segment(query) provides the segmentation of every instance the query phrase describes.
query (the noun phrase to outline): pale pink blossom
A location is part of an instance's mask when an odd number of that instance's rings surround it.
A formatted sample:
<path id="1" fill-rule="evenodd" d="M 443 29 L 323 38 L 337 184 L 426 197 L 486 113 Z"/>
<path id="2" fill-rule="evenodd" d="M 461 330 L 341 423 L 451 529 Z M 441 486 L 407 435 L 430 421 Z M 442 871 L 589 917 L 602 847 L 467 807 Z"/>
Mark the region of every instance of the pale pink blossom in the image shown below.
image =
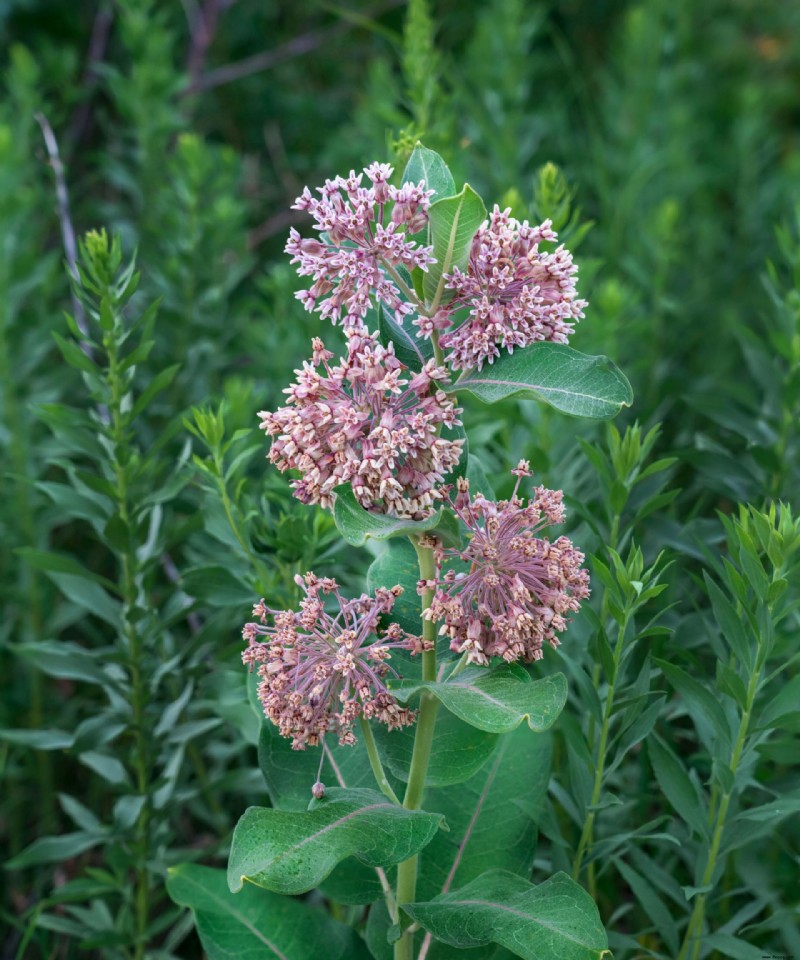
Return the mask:
<path id="1" fill-rule="evenodd" d="M 386 724 L 391 729 L 414 724 L 416 713 L 399 705 L 384 683 L 388 674 L 396 675 L 389 663 L 393 649 L 420 653 L 426 648 L 421 638 L 408 634 L 393 622 L 384 629 L 380 627 L 381 618 L 390 614 L 402 587 L 379 588 L 372 597 L 366 594 L 352 600 L 344 600 L 335 580 L 308 574 L 294 578 L 304 593 L 299 612 L 268 609 L 262 600 L 254 606 L 253 615 L 257 621 L 246 624 L 242 634 L 249 644 L 242 655 L 243 663 L 257 667 L 259 680 L 258 696 L 266 716 L 298 751 L 320 743 L 328 731 L 335 733 L 343 746 L 356 742 L 352 727 L 360 716 Z M 326 612 L 321 596 L 332 595 L 338 608 L 333 614 Z M 316 797 L 324 786 L 315 784 Z"/>
<path id="2" fill-rule="evenodd" d="M 317 337 L 313 342 L 313 359 L 296 372 L 297 381 L 287 389 L 287 405 L 274 412 L 260 411 L 261 427 L 274 438 L 269 458 L 280 470 L 299 469 L 301 477 L 291 481 L 297 499 L 330 508 L 334 487 L 349 482 L 356 498 L 366 510 L 415 519 L 426 517 L 443 496 L 441 488 L 447 473 L 459 463 L 464 440 L 441 437 L 440 429 L 460 424 L 459 410 L 439 385 L 447 380 L 447 373 L 431 360 L 417 374 L 410 374 L 394 354 L 393 346 L 383 347 L 376 336 L 353 334 L 348 341 L 348 354 L 335 367 L 328 364 L 333 355 Z"/>
<path id="3" fill-rule="evenodd" d="M 577 268 L 569 251 L 562 244 L 550 253 L 539 249 L 542 242 L 556 243 L 557 237 L 549 220 L 536 227 L 512 218 L 509 209 L 502 211 L 496 205 L 489 220 L 481 226 L 474 238 L 466 273 L 456 267 L 446 278 L 446 286 L 455 293 L 445 309 L 447 328 L 439 340 L 448 362 L 454 370 L 480 369 L 501 355 L 501 350 L 513 351 L 539 341 L 566 343 L 587 304 L 576 296 Z M 426 319 L 415 320 L 421 335 L 430 335 L 431 329 L 443 329 L 445 320 L 439 317 L 435 326 Z"/>
<path id="4" fill-rule="evenodd" d="M 510 500 L 494 502 L 480 494 L 470 495 L 468 480 L 460 479 L 453 508 L 469 530 L 469 542 L 465 550 L 439 549 L 440 571 L 435 581 L 420 581 L 419 590 L 436 588 L 432 604 L 423 616 L 442 625 L 439 632 L 449 637 L 453 652 L 467 654 L 470 663 L 488 664 L 491 657 L 530 662 L 541 658 L 545 641 L 555 648 L 559 643 L 557 634 L 567 629 L 567 613 L 579 610 L 580 601 L 589 596 L 589 573 L 581 567 L 584 557 L 564 535 L 552 542 L 541 535 L 545 528 L 564 521 L 563 494 L 541 486 L 534 489 L 534 497 L 526 504 L 517 494 L 521 478 L 531 474 L 527 462 L 522 460 L 514 472 L 518 478 Z M 469 565 L 468 573 L 457 573 L 452 569 L 441 575 L 441 562 L 458 560 Z"/>
<path id="5" fill-rule="evenodd" d="M 322 317 L 341 324 L 347 332 L 363 332 L 365 314 L 376 301 L 401 316 L 413 311 L 412 305 L 402 298 L 396 280 L 399 268 L 410 272 L 417 267 L 425 271 L 433 260 L 430 247 L 421 246 L 410 237 L 425 227 L 432 190 L 427 190 L 423 180 L 417 184 L 407 183 L 398 188 L 387 182 L 394 169 L 388 164 L 373 163 L 363 171 L 372 185 L 362 186 L 363 175 L 351 171 L 348 178 L 336 177 L 317 190 L 321 198 L 315 198 L 307 186 L 292 208 L 307 211 L 314 219 L 319 238 L 304 238 L 293 228 L 286 246 L 299 275 L 313 277 L 312 287 L 295 294 L 309 312 L 317 310 Z"/>

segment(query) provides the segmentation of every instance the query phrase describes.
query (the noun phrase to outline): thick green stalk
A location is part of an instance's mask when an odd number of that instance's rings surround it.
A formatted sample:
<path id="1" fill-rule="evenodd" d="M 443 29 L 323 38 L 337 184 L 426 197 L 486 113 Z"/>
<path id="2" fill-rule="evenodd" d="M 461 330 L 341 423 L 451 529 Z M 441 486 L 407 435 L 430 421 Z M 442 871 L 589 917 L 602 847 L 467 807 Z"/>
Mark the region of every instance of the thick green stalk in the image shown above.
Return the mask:
<path id="1" fill-rule="evenodd" d="M 428 693 L 422 693 L 408 782 L 403 804 L 407 809 L 416 810 L 421 806 L 432 748 L 438 701 Z M 418 867 L 418 858 L 415 856 L 397 866 L 397 905 L 413 902 L 415 898 Z M 422 679 L 428 681 L 436 681 L 436 631 L 435 624 L 423 617 L 422 624 L 422 638 L 432 643 L 432 649 L 422 654 Z M 418 558 L 421 579 L 430 580 L 435 577 L 435 562 L 432 548 L 421 546 L 417 539 L 412 539 Z M 413 960 L 413 933 L 406 931 L 394 947 L 394 960 Z M 433 598 L 434 590 L 424 590 L 422 597 L 422 611 L 428 610 Z"/>

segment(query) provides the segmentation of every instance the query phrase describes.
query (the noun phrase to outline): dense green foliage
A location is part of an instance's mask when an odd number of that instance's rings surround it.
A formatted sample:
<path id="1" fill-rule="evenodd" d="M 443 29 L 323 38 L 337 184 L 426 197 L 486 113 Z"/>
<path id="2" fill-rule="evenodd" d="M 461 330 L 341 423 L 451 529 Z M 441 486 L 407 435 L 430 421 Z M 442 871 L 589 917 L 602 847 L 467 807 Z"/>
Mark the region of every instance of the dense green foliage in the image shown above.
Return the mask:
<path id="1" fill-rule="evenodd" d="M 470 417 L 470 470 L 502 479 L 521 456 L 530 459 L 539 481 L 567 492 L 571 536 L 591 557 L 593 597 L 541 669 L 513 712 L 488 718 L 467 768 L 455 769 L 460 720 L 442 730 L 430 810 L 448 810 L 449 835 L 439 832 L 425 849 L 433 879 L 415 918 L 438 937 L 427 957 L 450 957 L 446 943 L 475 948 L 464 955 L 506 957 L 514 945 L 491 915 L 465 933 L 457 896 L 489 865 L 499 870 L 491 882 L 527 909 L 547 884 L 557 892 L 572 876 L 595 900 L 615 958 L 799 955 L 798 902 L 800 539 L 789 506 L 800 482 L 800 173 L 796 99 L 800 10 L 776 0 L 700 4 L 418 0 L 349 10 L 322 4 L 113 2 L 92 4 L 10 0 L 1 4 L 3 95 L 0 111 L 0 446 L 4 467 L 0 521 L 0 838 L 10 860 L 0 878 L 3 957 L 195 958 L 224 929 L 262 927 L 292 959 L 318 942 L 330 957 L 384 956 L 391 920 L 380 903 L 381 885 L 351 857 L 319 881 L 321 895 L 289 901 L 246 884 L 234 914 L 224 873 L 235 825 L 249 804 L 303 817 L 319 758 L 292 752 L 247 703 L 239 630 L 258 596 L 278 607 L 298 599 L 292 575 L 312 569 L 361 590 L 368 572 L 372 587 L 409 560 L 396 540 L 386 545 L 358 529 L 343 543 L 330 513 L 300 506 L 282 476 L 265 466 L 255 411 L 273 408 L 320 326 L 293 298 L 299 285 L 281 252 L 301 187 L 384 158 L 402 167 L 418 137 L 447 156 L 456 180 L 536 221 L 548 216 L 581 264 L 580 293 L 591 303 L 569 346 L 585 354 L 607 354 L 629 375 L 635 399 L 613 427 L 575 419 L 516 394 L 484 407 L 492 376 L 458 394 Z M 508 828 L 505 848 L 481 847 L 477 824 L 493 804 Z M 349 788 L 375 790 L 361 747 L 340 768 Z M 558 673 L 568 676 L 568 704 L 549 734 L 535 709 L 559 699 Z M 455 699 L 468 712 L 474 679 L 465 671 Z M 404 779 L 403 743 L 386 762 L 394 779 Z M 518 770 L 498 765 L 506 750 L 530 761 Z M 458 867 L 453 892 L 440 893 L 451 865 Z M 265 783 L 258 762 L 286 776 Z"/>

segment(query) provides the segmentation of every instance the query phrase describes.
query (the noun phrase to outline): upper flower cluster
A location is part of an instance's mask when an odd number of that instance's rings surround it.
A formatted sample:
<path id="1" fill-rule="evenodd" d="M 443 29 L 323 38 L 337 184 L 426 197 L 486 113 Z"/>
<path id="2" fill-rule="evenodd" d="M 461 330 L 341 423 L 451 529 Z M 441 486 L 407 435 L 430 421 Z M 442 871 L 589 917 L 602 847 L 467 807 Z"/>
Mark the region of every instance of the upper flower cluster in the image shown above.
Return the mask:
<path id="1" fill-rule="evenodd" d="M 333 355 L 317 337 L 313 342 L 313 359 L 296 372 L 298 381 L 285 391 L 289 396 L 287 405 L 273 413 L 260 411 L 261 427 L 274 438 L 269 458 L 283 471 L 289 468 L 299 469 L 303 477 L 292 482 L 297 498 L 304 502 L 331 506 L 333 488 L 348 481 L 363 508 L 417 520 L 428 515 L 435 501 L 441 498 L 440 484 L 460 459 L 464 439 L 447 439 L 438 435 L 442 427 L 459 424 L 459 410 L 437 384 L 447 379 L 446 371 L 430 361 L 410 379 L 403 376 L 405 368 L 396 357 L 392 346 L 382 347 L 376 335 L 353 334 L 348 341 L 348 355 L 335 367 L 328 364 Z"/>
<path id="2" fill-rule="evenodd" d="M 398 188 L 388 183 L 394 169 L 388 164 L 372 163 L 364 172 L 372 186 L 362 187 L 363 176 L 352 171 L 347 178 L 337 177 L 318 189 L 322 199 L 315 198 L 307 187 L 292 208 L 311 213 L 320 239 L 304 239 L 292 228 L 286 247 L 301 276 L 312 276 L 314 281 L 310 289 L 295 294 L 309 311 L 316 310 L 334 323 L 340 322 L 347 331 L 363 332 L 365 315 L 372 304 L 372 297 L 402 316 L 413 311 L 413 306 L 401 297 L 396 283 L 398 267 L 427 270 L 428 264 L 434 262 L 430 247 L 421 246 L 409 237 L 426 227 L 428 209 L 433 191 L 426 189 L 424 180 L 417 184 L 407 183 Z M 387 204 L 392 204 L 391 214 L 387 213 Z"/>
<path id="3" fill-rule="evenodd" d="M 424 614 L 427 619 L 443 623 L 441 632 L 449 636 L 453 652 L 467 653 L 469 662 L 487 665 L 491 656 L 528 662 L 542 658 L 543 642 L 558 646 L 557 633 L 567 629 L 566 613 L 579 610 L 580 601 L 589 596 L 589 575 L 581 566 L 584 557 L 564 535 L 553 542 L 535 535 L 545 527 L 564 522 L 563 493 L 540 486 L 534 490 L 535 497 L 526 504 L 517 495 L 520 479 L 531 474 L 528 463 L 522 460 L 515 470 L 517 482 L 510 500 L 494 502 L 479 494 L 471 497 L 468 480 L 460 479 L 453 507 L 470 532 L 469 545 L 463 550 L 440 550 L 440 561 L 446 559 L 469 564 L 468 573 L 457 573 L 452 569 L 432 582 L 420 581 L 419 590 L 436 588 L 432 604 Z"/>
<path id="4" fill-rule="evenodd" d="M 489 220 L 481 226 L 474 239 L 466 273 L 456 268 L 447 278 L 447 286 L 455 295 L 439 318 L 419 324 L 422 335 L 429 334 L 432 327 L 445 330 L 440 342 L 453 369 L 481 369 L 485 362 L 492 363 L 502 348 L 510 352 L 538 341 L 567 342 L 575 321 L 582 317 L 586 301 L 575 298 L 577 267 L 563 244 L 550 253 L 539 250 L 539 243 L 558 241 L 549 219 L 538 226 L 530 226 L 527 221 L 521 223 L 510 216 L 510 208 L 502 211 L 496 205 Z M 468 317 L 459 327 L 450 328 L 462 308 L 468 309 Z"/>
<path id="5" fill-rule="evenodd" d="M 373 598 L 365 594 L 353 600 L 344 600 L 335 580 L 308 574 L 294 578 L 305 594 L 298 611 L 280 611 L 267 608 L 262 600 L 254 606 L 253 615 L 259 621 L 246 624 L 242 634 L 249 644 L 241 656 L 245 664 L 258 666 L 258 694 L 266 717 L 278 727 L 281 735 L 292 739 L 294 750 L 317 745 L 328 731 L 336 732 L 342 745 L 355 743 L 352 726 L 360 716 L 384 723 L 391 729 L 414 723 L 415 712 L 400 706 L 384 685 L 392 650 L 401 649 L 417 654 L 425 648 L 422 639 L 405 633 L 396 623 L 391 623 L 378 639 L 380 617 L 391 612 L 402 587 L 379 588 Z M 339 611 L 333 616 L 326 611 L 319 595 L 333 594 Z M 268 626 L 268 615 L 274 624 Z"/>

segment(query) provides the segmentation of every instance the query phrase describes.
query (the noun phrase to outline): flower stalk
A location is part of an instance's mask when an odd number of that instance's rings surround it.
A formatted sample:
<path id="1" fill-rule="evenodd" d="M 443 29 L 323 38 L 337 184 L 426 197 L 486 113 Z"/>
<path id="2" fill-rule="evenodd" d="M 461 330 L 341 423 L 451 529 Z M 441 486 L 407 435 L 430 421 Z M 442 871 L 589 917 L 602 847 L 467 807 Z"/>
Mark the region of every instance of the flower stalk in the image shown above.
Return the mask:
<path id="1" fill-rule="evenodd" d="M 403 804 L 407 809 L 415 810 L 421 807 L 430 759 L 438 705 L 436 698 L 427 693 L 422 693 L 408 782 Z M 397 905 L 413 902 L 415 898 L 419 857 L 415 856 L 397 866 Z M 422 675 L 423 681 L 436 681 L 436 628 L 434 622 L 422 617 L 422 640 L 431 645 L 422 655 Z M 436 569 L 433 548 L 421 545 L 419 538 L 411 538 L 417 554 L 421 580 L 430 581 L 434 578 Z M 406 930 L 394 946 L 394 960 L 413 960 L 413 932 Z M 422 614 L 430 607 L 434 594 L 432 587 L 422 593 Z"/>

